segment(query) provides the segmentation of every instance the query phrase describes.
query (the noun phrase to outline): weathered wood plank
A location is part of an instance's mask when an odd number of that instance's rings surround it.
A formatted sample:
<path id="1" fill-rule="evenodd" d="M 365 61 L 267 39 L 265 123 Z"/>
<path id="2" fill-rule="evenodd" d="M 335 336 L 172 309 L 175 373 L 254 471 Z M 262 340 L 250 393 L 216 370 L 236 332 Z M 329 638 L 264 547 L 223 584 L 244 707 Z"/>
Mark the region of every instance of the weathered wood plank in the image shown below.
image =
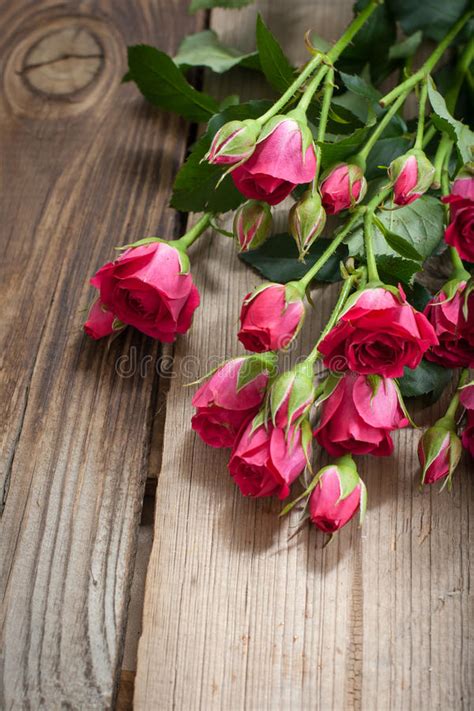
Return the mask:
<path id="1" fill-rule="evenodd" d="M 0 108 L 1 131 L 2 296 L 1 327 L 3 440 L 1 548 L 2 626 L 2 708 L 110 708 L 119 668 L 153 417 L 155 413 L 157 374 L 151 363 L 145 372 L 136 366 L 130 377 L 120 377 L 116 367 L 119 357 L 134 354 L 138 366 L 146 355 L 156 356 L 156 345 L 132 333 L 117 339 L 110 349 L 83 336 L 80 327 L 92 293 L 86 282 L 98 266 L 112 256 L 114 246 L 151 233 L 173 234 L 178 227 L 174 213 L 166 207 L 170 183 L 186 147 L 185 123 L 147 107 L 133 87 L 121 87 L 126 43 L 146 41 L 174 50 L 182 34 L 199 27 L 200 20 L 186 15 L 187 1 L 110 3 L 105 0 L 87 3 L 4 2 L 1 7 L 3 86 Z"/>
<path id="2" fill-rule="evenodd" d="M 369 514 L 361 532 L 353 522 L 323 551 L 323 536 L 309 529 L 288 543 L 295 520 L 278 521 L 279 503 L 243 499 L 226 472 L 227 454 L 207 447 L 189 430 L 191 392 L 182 386 L 194 376 L 187 372 L 173 381 L 168 398 L 163 457 L 157 492 L 154 544 L 149 565 L 135 691 L 136 711 L 152 709 L 206 709 L 263 711 L 281 709 L 466 709 L 472 696 L 472 637 L 469 619 L 469 509 L 472 505 L 472 489 L 467 478 L 467 464 L 458 472 L 452 496 L 431 491 L 420 494 L 417 489 L 415 445 L 419 434 L 407 431 L 400 434 L 396 459 L 361 459 L 361 472 L 369 488 Z M 177 373 L 184 359 L 200 364 L 196 376 L 205 373 L 216 359 L 237 354 L 236 323 L 242 297 L 258 279 L 238 263 L 232 244 L 215 236 L 195 249 L 194 269 L 204 302 L 187 342 L 177 345 Z M 269 1 L 256 3 L 294 60 L 305 59 L 299 43 L 308 26 L 327 38 L 335 38 L 350 16 L 350 2 L 315 3 Z M 236 46 L 246 46 L 256 9 L 249 9 L 238 13 L 212 12 L 212 26 Z M 329 290 L 315 294 L 317 309 L 296 352 L 306 352 L 329 313 L 334 294 Z M 233 84 L 225 77 L 219 85 L 223 93 L 246 91 L 247 81 Z M 422 423 L 441 410 L 438 404 L 431 413 L 422 412 Z"/>

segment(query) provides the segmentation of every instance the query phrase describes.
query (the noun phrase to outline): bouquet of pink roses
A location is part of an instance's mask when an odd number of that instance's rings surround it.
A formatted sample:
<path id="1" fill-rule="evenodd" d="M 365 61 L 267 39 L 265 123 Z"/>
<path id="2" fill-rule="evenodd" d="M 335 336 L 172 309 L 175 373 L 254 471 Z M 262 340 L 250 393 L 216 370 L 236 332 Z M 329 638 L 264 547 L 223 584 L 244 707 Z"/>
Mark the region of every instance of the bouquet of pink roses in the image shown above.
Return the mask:
<path id="1" fill-rule="evenodd" d="M 284 508 L 284 513 L 304 499 L 310 520 L 330 535 L 366 509 L 366 491 L 353 455 L 389 456 L 393 450 L 392 432 L 412 424 L 403 397 L 441 393 L 455 376 L 455 392 L 444 415 L 425 432 L 418 443 L 422 485 L 442 480 L 450 486 L 463 447 L 474 457 L 474 381 L 470 381 L 469 368 L 474 368 L 474 134 L 462 119 L 464 96 L 472 83 L 470 67 L 474 57 L 471 10 L 449 26 L 436 28 L 437 45 L 421 66 L 413 71 L 414 57 L 426 28 L 413 30 L 404 4 L 371 0 L 357 3 L 355 18 L 333 47 L 306 36 L 310 59 L 296 72 L 259 16 L 256 26 L 257 51 L 251 55 L 223 46 L 210 30 L 186 39 L 175 59 L 149 46 L 129 47 L 129 79 L 152 103 L 208 126 L 176 176 L 171 204 L 180 211 L 204 213 L 177 241 L 148 236 L 126 246 L 118 258 L 100 268 L 91 281 L 98 294 L 83 328 L 95 340 L 131 326 L 160 341 L 171 342 L 189 329 L 200 298 L 190 271 L 188 249 L 210 226 L 225 237 L 234 237 L 240 258 L 269 279 L 243 298 L 237 337 L 249 354 L 228 360 L 210 373 L 194 395 L 192 427 L 209 446 L 230 448 L 229 473 L 245 496 L 288 498 L 298 477 L 305 490 Z M 221 73 L 238 64 L 263 74 L 280 95 L 274 102 L 260 99 L 239 104 L 233 96 L 219 105 L 213 97 L 193 87 L 185 78 L 188 67 L 203 65 Z M 333 312 L 309 355 L 289 370 L 278 370 L 278 352 L 295 341 L 309 310 L 309 288 L 317 281 L 342 283 Z M 426 261 L 445 251 L 452 268 L 448 281 L 433 295 L 420 282 Z M 272 236 L 272 208 L 292 198 L 287 217 L 288 233 Z M 312 450 L 315 440 L 335 461 L 313 474 Z M 397 71 L 400 81 L 384 96 L 376 86 Z M 417 116 L 404 119 L 404 104 L 413 92 L 417 97 Z M 220 216 L 234 211 L 232 233 L 221 228 Z M 397 21 L 408 36 L 400 42 L 394 41 Z M 436 68 L 449 47 L 453 49 L 441 72 Z M 271 271 L 264 256 L 272 255 Z"/>

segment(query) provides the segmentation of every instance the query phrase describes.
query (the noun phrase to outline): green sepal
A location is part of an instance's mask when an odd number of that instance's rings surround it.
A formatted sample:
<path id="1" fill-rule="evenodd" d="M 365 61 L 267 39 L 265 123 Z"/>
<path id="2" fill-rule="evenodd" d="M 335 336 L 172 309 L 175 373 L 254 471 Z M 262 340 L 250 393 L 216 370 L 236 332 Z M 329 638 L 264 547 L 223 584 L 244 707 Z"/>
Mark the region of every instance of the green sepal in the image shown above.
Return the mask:
<path id="1" fill-rule="evenodd" d="M 360 482 L 360 478 L 358 474 L 356 465 L 351 455 L 345 455 L 338 459 L 330 466 L 338 469 L 341 492 L 338 502 L 344 500 L 353 492 Z"/>
<path id="2" fill-rule="evenodd" d="M 322 404 L 325 400 L 329 398 L 338 385 L 341 379 L 340 374 L 329 373 L 322 385 L 323 390 L 319 397 L 316 400 L 315 405 L 318 406 Z"/>
<path id="3" fill-rule="evenodd" d="M 156 237 L 147 237 L 132 243 L 121 246 L 114 248 L 118 251 L 123 251 L 134 248 L 154 243 L 159 242 L 170 244 L 168 240 Z"/>
<path id="4" fill-rule="evenodd" d="M 267 415 L 264 409 L 261 409 L 257 414 L 252 421 L 252 425 L 251 427 L 250 434 L 252 434 L 261 426 L 266 425 L 267 419 Z"/>
<path id="5" fill-rule="evenodd" d="M 309 496 L 316 487 L 322 475 L 330 466 L 326 466 L 321 469 L 315 476 L 312 480 L 308 487 L 295 499 L 287 504 L 280 513 L 279 516 L 281 517 L 285 515 L 291 511 L 297 503 L 298 503 L 303 499 Z"/>
<path id="6" fill-rule="evenodd" d="M 398 396 L 398 400 L 403 413 L 408 420 L 409 424 L 415 429 L 419 429 L 418 425 L 414 421 L 411 416 L 408 410 L 402 394 L 397 380 L 393 381 Z"/>
<path id="7" fill-rule="evenodd" d="M 240 369 L 237 381 L 237 392 L 238 392 L 253 381 L 263 373 L 267 372 L 271 377 L 275 374 L 277 367 L 277 356 L 275 352 L 270 351 L 265 353 L 247 356 Z"/>
<path id="8" fill-rule="evenodd" d="M 305 417 L 301 424 L 301 431 L 302 445 L 305 457 L 308 470 L 313 474 L 311 459 L 313 440 L 313 434 L 311 425 L 308 417 Z"/>

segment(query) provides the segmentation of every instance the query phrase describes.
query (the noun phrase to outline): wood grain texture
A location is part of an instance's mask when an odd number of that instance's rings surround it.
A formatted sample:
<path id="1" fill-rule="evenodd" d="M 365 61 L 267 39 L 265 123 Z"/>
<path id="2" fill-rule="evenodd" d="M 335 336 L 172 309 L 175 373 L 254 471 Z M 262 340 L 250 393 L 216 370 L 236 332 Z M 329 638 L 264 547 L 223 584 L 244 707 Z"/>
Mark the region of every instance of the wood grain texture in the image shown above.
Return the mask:
<path id="1" fill-rule="evenodd" d="M 119 669 L 156 397 L 157 374 L 153 366 L 158 349 L 151 341 L 131 332 L 111 344 L 93 343 L 82 334 L 81 325 L 92 294 L 88 277 L 114 254 L 114 246 L 151 234 L 173 235 L 179 228 L 174 213 L 166 207 L 170 184 L 186 148 L 186 124 L 147 106 L 133 86 L 120 86 L 127 44 L 145 40 L 173 51 L 184 33 L 198 29 L 201 19 L 186 15 L 186 0 L 129 2 L 31 2 L 5 1 L 0 10 L 2 33 L 1 151 L 2 277 L 1 346 L 2 469 L 0 480 L 3 514 L 1 522 L 2 674 L 0 706 L 5 709 L 111 708 Z M 125 359 L 135 358 L 135 366 L 124 375 Z"/>
<path id="2" fill-rule="evenodd" d="M 135 690 L 135 709 L 253 711 L 334 709 L 395 710 L 468 709 L 472 701 L 473 644 L 469 568 L 471 487 L 466 463 L 457 471 L 452 495 L 418 491 L 416 448 L 419 433 L 406 430 L 396 437 L 397 455 L 390 460 L 360 458 L 360 469 L 369 489 L 369 511 L 362 531 L 353 521 L 324 549 L 322 535 L 308 528 L 298 537 L 288 542 L 298 516 L 280 522 L 278 502 L 244 500 L 226 471 L 228 453 L 207 448 L 190 430 L 191 394 L 183 385 L 207 371 L 217 361 L 238 353 L 236 326 L 242 296 L 259 281 L 237 261 L 233 245 L 215 235 L 195 248 L 193 265 L 204 302 L 187 341 L 177 343 L 176 377 L 168 395 L 163 457 L 156 499 L 155 539 L 149 564 Z M 335 38 L 350 16 L 350 1 L 288 3 L 283 0 L 270 0 L 256 4 L 293 59 L 302 60 L 301 39 L 308 26 L 327 38 Z M 212 12 L 211 24 L 231 45 L 245 47 L 255 16 L 255 7 L 238 13 Z M 307 352 L 334 302 L 334 289 L 316 292 L 316 310 L 295 353 Z M 217 87 L 224 95 L 235 91 L 245 95 L 249 81 L 222 79 Z M 421 424 L 427 424 L 443 408 L 443 404 L 417 414 Z M 316 465 L 326 460 L 318 452 Z"/>

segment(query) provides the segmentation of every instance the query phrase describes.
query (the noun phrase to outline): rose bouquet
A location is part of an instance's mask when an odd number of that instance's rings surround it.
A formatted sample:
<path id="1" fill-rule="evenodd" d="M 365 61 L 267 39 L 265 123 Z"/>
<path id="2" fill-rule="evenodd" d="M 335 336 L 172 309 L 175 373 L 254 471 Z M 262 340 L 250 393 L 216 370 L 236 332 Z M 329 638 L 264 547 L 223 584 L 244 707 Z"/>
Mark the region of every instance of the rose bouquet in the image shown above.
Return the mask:
<path id="1" fill-rule="evenodd" d="M 91 281 L 98 293 L 83 329 L 96 340 L 131 326 L 165 343 L 188 331 L 200 298 L 191 274 L 188 249 L 208 228 L 234 239 L 240 258 L 268 279 L 243 298 L 237 337 L 249 354 L 228 360 L 211 372 L 194 395 L 192 428 L 211 447 L 230 448 L 228 470 L 244 496 L 288 498 L 298 478 L 305 490 L 284 507 L 284 513 L 303 500 L 305 515 L 321 530 L 332 535 L 358 512 L 362 520 L 367 494 L 353 457 L 357 455 L 388 456 L 393 452 L 392 432 L 412 424 L 403 397 L 441 393 L 454 378 L 454 393 L 444 415 L 423 434 L 418 447 L 422 485 L 442 479 L 449 487 L 463 448 L 474 455 L 474 382 L 470 382 L 469 369 L 474 367 L 474 156 L 474 135 L 465 122 L 465 92 L 473 85 L 470 69 L 474 56 L 471 10 L 433 29 L 427 18 L 415 32 L 410 19 L 410 4 L 369 0 L 356 3 L 354 19 L 333 47 L 307 33 L 308 62 L 295 71 L 260 16 L 256 27 L 257 51 L 249 55 L 224 46 L 210 30 L 186 39 L 174 60 L 151 46 L 130 46 L 128 81 L 134 81 L 145 97 L 159 106 L 208 125 L 176 176 L 171 204 L 180 211 L 203 213 L 183 236 L 173 241 L 149 236 L 126 246 L 117 258 L 100 268 Z M 232 96 L 221 104 L 186 81 L 186 70 L 201 64 L 221 73 L 239 64 L 247 71 L 260 71 L 280 94 L 274 102 L 260 99 L 242 103 Z M 287 371 L 278 368 L 278 351 L 290 348 L 310 312 L 310 286 L 316 282 L 342 282 L 331 316 L 310 353 Z M 433 294 L 422 285 L 425 263 L 441 253 L 450 265 L 450 278 Z M 424 34 L 438 40 L 426 60 L 414 71 L 415 54 Z M 287 209 L 288 233 L 274 236 L 272 211 L 278 204 Z M 317 444 L 334 460 L 315 474 L 312 470 L 312 449 Z M 417 99 L 416 116 L 406 119 L 405 102 L 414 94 Z M 398 73 L 398 82 L 384 96 L 377 86 Z M 232 233 L 222 227 L 222 214 L 233 212 Z M 407 37 L 395 42 L 397 20 Z M 272 270 L 268 269 L 265 255 L 272 255 Z"/>

